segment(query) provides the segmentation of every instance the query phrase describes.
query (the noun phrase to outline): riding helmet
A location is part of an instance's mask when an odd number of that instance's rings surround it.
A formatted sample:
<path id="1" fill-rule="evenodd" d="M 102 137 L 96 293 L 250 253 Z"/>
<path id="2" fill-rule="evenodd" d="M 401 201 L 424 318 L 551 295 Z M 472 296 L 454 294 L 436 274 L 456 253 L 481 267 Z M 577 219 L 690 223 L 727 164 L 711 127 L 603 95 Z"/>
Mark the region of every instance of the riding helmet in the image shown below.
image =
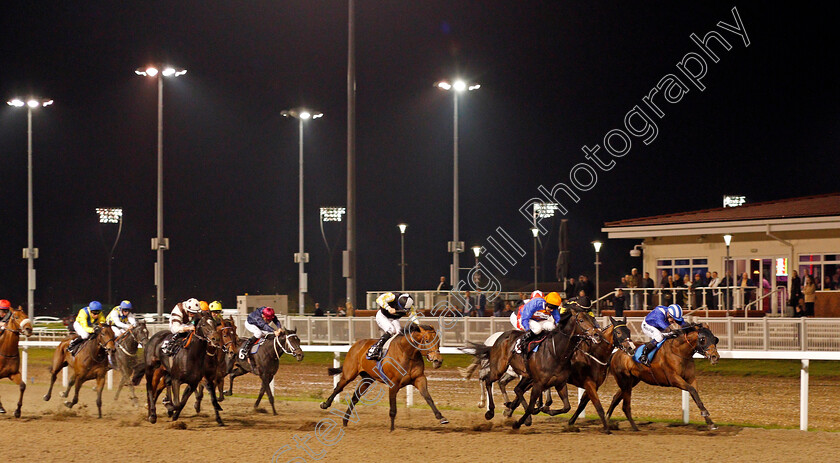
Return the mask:
<path id="1" fill-rule="evenodd" d="M 202 300 L 203 301 L 199 301 L 200 310 L 203 311 L 209 311 L 209 306 L 207 302 Z"/>
<path id="2" fill-rule="evenodd" d="M 222 311 L 222 305 L 220 301 L 214 301 L 209 304 L 209 309 L 211 312 Z"/>
<path id="3" fill-rule="evenodd" d="M 545 298 L 546 303 L 550 305 L 557 306 L 559 307 L 562 303 L 562 299 L 558 292 L 550 292 Z"/>
<path id="4" fill-rule="evenodd" d="M 133 308 L 131 302 L 127 300 L 123 300 L 120 304 L 120 309 L 125 310 L 130 310 Z"/>
<path id="5" fill-rule="evenodd" d="M 92 312 L 98 313 L 102 311 L 102 306 L 100 302 L 96 301 L 91 301 L 88 307 L 91 313 Z"/>
<path id="6" fill-rule="evenodd" d="M 535 290 L 531 293 L 530 298 L 530 299 L 539 298 L 544 298 L 544 294 L 539 290 Z"/>
<path id="7" fill-rule="evenodd" d="M 676 304 L 673 304 L 668 306 L 667 310 L 667 314 L 671 316 L 674 320 L 680 323 L 684 322 L 683 317 L 683 311 L 680 305 Z"/>
<path id="8" fill-rule="evenodd" d="M 196 298 L 191 298 L 185 301 L 184 301 L 182 305 L 185 310 L 190 313 L 198 313 L 200 310 L 199 302 Z"/>
<path id="9" fill-rule="evenodd" d="M 408 310 L 412 308 L 414 302 L 410 295 L 406 293 L 400 295 L 397 302 L 400 307 L 405 310 Z"/>
<path id="10" fill-rule="evenodd" d="M 3 299 L 4 300 L 0 300 L 0 310 L 9 310 L 11 309 L 11 305 L 10 301 Z"/>
<path id="11" fill-rule="evenodd" d="M 275 312 L 273 308 L 269 307 L 263 307 L 261 310 L 262 315 L 264 319 L 268 320 L 272 320 L 275 316 Z"/>

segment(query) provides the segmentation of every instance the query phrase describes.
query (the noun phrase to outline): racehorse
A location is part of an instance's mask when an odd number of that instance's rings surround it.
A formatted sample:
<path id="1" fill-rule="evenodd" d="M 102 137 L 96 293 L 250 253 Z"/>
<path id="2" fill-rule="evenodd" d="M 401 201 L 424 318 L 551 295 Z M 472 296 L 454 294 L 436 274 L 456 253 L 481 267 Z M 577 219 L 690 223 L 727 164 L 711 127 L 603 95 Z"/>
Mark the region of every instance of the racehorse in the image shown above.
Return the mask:
<path id="1" fill-rule="evenodd" d="M 114 400 L 118 400 L 121 391 L 124 386 L 128 385 L 132 402 L 134 406 L 138 406 L 138 401 L 131 378 L 134 370 L 137 368 L 138 362 L 137 353 L 140 344 L 144 345 L 148 343 L 149 335 L 145 320 L 139 317 L 136 325 L 131 326 L 118 337 L 115 340 L 116 349 L 115 354 L 115 361 L 116 369 L 121 373 L 121 377 Z"/>
<path id="2" fill-rule="evenodd" d="M 24 311 L 19 307 L 16 309 L 10 309 L 11 316 L 4 330 L 0 330 L 0 379 L 4 378 L 8 378 L 19 386 L 20 394 L 16 409 L 14 414 L 15 418 L 19 418 L 21 414 L 22 401 L 26 385 L 20 371 L 20 356 L 18 348 L 21 333 L 28 337 L 32 335 L 33 328 L 31 322 Z M 0 402 L 0 414 L 7 413 Z"/>
<path id="3" fill-rule="evenodd" d="M 608 372 L 611 359 L 619 351 L 631 354 L 635 346 L 630 339 L 630 331 L 626 324 L 626 319 L 620 321 L 610 317 L 610 325 L 602 331 L 602 336 L 606 342 L 594 344 L 588 339 L 583 339 L 577 346 L 571 360 L 571 374 L 567 382 L 585 390 L 585 394 L 580 401 L 577 409 L 569 420 L 569 426 L 573 424 L 591 399 L 603 424 L 605 433 L 610 434 L 610 428 L 596 390 L 604 383 Z M 560 397 L 564 404 L 564 408 L 559 411 L 550 411 L 552 401 L 549 393 L 542 411 L 552 416 L 568 411 L 571 407 L 568 398 L 568 389 L 563 387 Z"/>
<path id="4" fill-rule="evenodd" d="M 253 365 L 248 359 L 242 360 L 235 356 L 230 373 L 230 387 L 226 394 L 231 395 L 234 378 L 250 372 L 258 376 L 261 381 L 261 388 L 253 408 L 258 408 L 264 393 L 270 402 L 273 414 L 277 415 L 274 403 L 274 395 L 270 384 L 279 367 L 279 360 L 283 353 L 293 355 L 298 362 L 302 361 L 304 355 L 300 345 L 300 340 L 295 330 L 286 330 L 278 336 L 272 334 L 266 335 L 265 340 L 260 348 L 253 356 Z M 246 340 L 242 339 L 237 345 L 234 354 Z"/>
<path id="5" fill-rule="evenodd" d="M 522 355 L 513 355 L 510 360 L 510 366 L 523 378 L 515 388 L 517 398 L 510 408 L 514 410 L 519 402 L 525 402 L 524 394 L 528 386 L 532 388 L 530 400 L 523 416 L 513 423 L 513 428 L 518 429 L 534 414 L 538 412 L 537 401 L 542 399 L 543 392 L 553 387 L 560 390 L 565 386 L 571 372 L 570 359 L 581 339 L 588 338 L 594 343 L 600 343 L 599 334 L 594 318 L 585 312 L 573 310 L 573 314 L 564 326 L 559 327 L 548 334 L 538 350 L 528 356 L 526 360 Z"/>
<path id="6" fill-rule="evenodd" d="M 422 395 L 441 424 L 449 424 L 441 414 L 428 391 L 427 380 L 424 374 L 423 355 L 431 362 L 436 369 L 440 367 L 443 361 L 440 351 L 440 339 L 432 326 L 411 323 L 403 329 L 403 334 L 392 338 L 387 352 L 380 361 L 367 360 L 366 353 L 376 340 L 372 339 L 365 339 L 358 341 L 351 346 L 341 367 L 328 369 L 328 375 L 341 374 L 338 383 L 329 397 L 319 406 L 323 409 L 329 408 L 336 396 L 352 381 L 359 375 L 364 379 L 358 384 L 343 419 L 343 425 L 347 426 L 348 420 L 352 417 L 356 403 L 377 380 L 389 386 L 389 392 L 391 431 L 393 431 L 397 408 L 396 396 L 399 390 L 408 385 L 413 385 Z"/>
<path id="7" fill-rule="evenodd" d="M 196 389 L 203 377 L 207 383 L 215 413 L 216 421 L 219 425 L 224 425 L 219 414 L 221 408 L 217 401 L 214 375 L 205 368 L 205 357 L 215 354 L 216 350 L 221 347 L 221 342 L 214 318 L 208 312 L 199 314 L 192 322 L 195 330 L 190 333 L 184 346 L 172 358 L 161 353 L 161 345 L 170 332 L 162 331 L 152 336 L 144 350 L 148 416 L 149 422 L 153 424 L 157 422 L 156 402 L 164 388 L 168 388 L 167 395 L 175 402 L 166 404 L 173 421 L 177 420 L 189 397 Z M 139 384 L 142 373 L 135 372 L 133 379 L 135 385 Z M 183 395 L 179 397 L 181 383 L 186 385 Z"/>
<path id="8" fill-rule="evenodd" d="M 221 349 L 216 349 L 213 355 L 208 354 L 205 358 L 205 367 L 208 371 L 205 373 L 213 375 L 215 384 L 217 389 L 217 398 L 218 402 L 224 401 L 223 389 L 225 376 L 227 376 L 229 369 L 229 356 L 235 354 L 238 338 L 236 334 L 236 328 L 234 320 L 231 316 L 229 319 L 220 318 L 216 318 L 218 323 L 216 330 L 221 339 L 222 345 Z M 203 392 L 208 386 L 206 381 L 202 379 L 202 382 L 196 390 L 195 407 L 196 413 L 200 412 L 201 404 L 203 397 Z"/>
<path id="9" fill-rule="evenodd" d="M 79 392 L 83 383 L 92 379 L 96 379 L 98 417 L 102 418 L 101 407 L 101 398 L 107 374 L 110 367 L 115 348 L 115 334 L 109 326 L 97 325 L 88 339 L 78 348 L 75 357 L 68 349 L 69 343 L 78 336 L 74 334 L 63 340 L 55 351 L 50 369 L 51 376 L 49 389 L 43 400 L 50 401 L 52 390 L 58 374 L 64 366 L 68 366 L 74 371 L 66 390 L 60 393 L 60 397 L 67 397 L 71 387 L 75 386 L 73 401 L 65 401 L 64 405 L 71 409 L 78 402 Z"/>
<path id="10" fill-rule="evenodd" d="M 716 348 L 718 339 L 705 324 L 692 324 L 676 330 L 678 336 L 664 342 L 651 363 L 650 367 L 638 363 L 629 355 L 620 354 L 613 357 L 610 363 L 611 371 L 619 388 L 613 398 L 607 414 L 607 420 L 611 417 L 613 410 L 623 399 L 623 411 L 634 431 L 639 431 L 631 415 L 631 395 L 633 387 L 641 381 L 653 385 L 667 387 L 676 387 L 690 393 L 710 429 L 717 428 L 698 395 L 693 354 L 698 353 L 709 359 L 713 366 L 719 361 L 719 355 Z"/>

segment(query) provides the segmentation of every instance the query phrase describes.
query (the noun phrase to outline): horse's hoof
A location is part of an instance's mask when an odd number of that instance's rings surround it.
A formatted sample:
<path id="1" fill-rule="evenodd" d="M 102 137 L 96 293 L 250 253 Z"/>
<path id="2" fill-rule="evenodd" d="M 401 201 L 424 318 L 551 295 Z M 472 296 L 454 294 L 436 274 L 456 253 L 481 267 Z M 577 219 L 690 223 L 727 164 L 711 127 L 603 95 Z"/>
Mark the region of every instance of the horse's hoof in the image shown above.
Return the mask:
<path id="1" fill-rule="evenodd" d="M 174 410 L 167 410 L 167 413 L 168 417 L 172 417 L 174 414 Z"/>
<path id="2" fill-rule="evenodd" d="M 43 398 L 44 401 L 48 401 L 52 398 L 51 397 L 48 393 L 47 395 L 44 395 Z"/>
<path id="3" fill-rule="evenodd" d="M 710 424 L 709 426 L 709 430 L 713 431 L 718 429 L 718 426 L 715 424 Z"/>
<path id="4" fill-rule="evenodd" d="M 320 405 L 320 408 L 325 410 L 325 409 L 329 408 L 329 406 L 326 402 L 322 402 Z"/>
<path id="5" fill-rule="evenodd" d="M 67 397 L 68 396 L 67 392 L 63 391 L 61 391 L 60 393 L 59 391 L 59 396 L 63 398 Z"/>
<path id="6" fill-rule="evenodd" d="M 492 420 L 494 416 L 494 411 L 492 410 L 488 410 L 487 412 L 486 410 L 485 416 L 484 414 L 486 420 Z"/>
<path id="7" fill-rule="evenodd" d="M 21 411 L 20 410 L 16 410 L 14 414 L 15 419 L 16 418 L 20 418 L 21 414 Z"/>
<path id="8" fill-rule="evenodd" d="M 442 417 L 440 420 L 440 424 L 445 425 L 445 424 L 449 424 L 449 421 L 445 418 Z"/>
<path id="9" fill-rule="evenodd" d="M 70 401 L 65 401 L 64 404 L 67 408 L 71 408 L 73 407 L 73 403 Z"/>
<path id="10" fill-rule="evenodd" d="M 148 421 L 152 424 L 155 424 L 157 420 L 157 417 L 154 415 L 148 417 Z"/>
<path id="11" fill-rule="evenodd" d="M 1 405 L 0 407 L 0 414 L 5 414 L 6 412 L 6 411 Z"/>
<path id="12" fill-rule="evenodd" d="M 513 412 L 513 410 L 509 408 L 508 408 L 503 411 L 503 416 L 507 418 L 511 417 Z"/>
<path id="13" fill-rule="evenodd" d="M 232 390 L 230 391 L 224 391 L 223 394 L 225 396 L 232 396 Z"/>
<path id="14" fill-rule="evenodd" d="M 515 421 L 512 426 L 513 429 L 516 430 L 520 429 L 521 425 L 522 424 L 518 421 Z"/>

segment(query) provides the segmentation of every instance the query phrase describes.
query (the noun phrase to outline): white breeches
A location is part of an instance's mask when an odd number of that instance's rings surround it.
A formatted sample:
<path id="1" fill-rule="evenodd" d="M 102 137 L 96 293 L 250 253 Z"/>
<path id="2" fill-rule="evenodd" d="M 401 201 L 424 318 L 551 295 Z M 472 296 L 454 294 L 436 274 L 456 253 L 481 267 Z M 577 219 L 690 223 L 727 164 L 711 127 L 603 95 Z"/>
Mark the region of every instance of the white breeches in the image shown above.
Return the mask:
<path id="1" fill-rule="evenodd" d="M 83 339 L 87 339 L 90 337 L 90 333 L 87 332 L 78 321 L 75 321 L 73 325 L 75 332 Z"/>
<path id="2" fill-rule="evenodd" d="M 537 320 L 531 319 L 529 322 L 529 326 L 530 330 L 536 334 L 539 334 L 544 331 L 552 331 L 556 326 L 553 318 L 545 320 Z"/>
<path id="3" fill-rule="evenodd" d="M 517 313 L 512 313 L 510 316 L 510 321 L 514 329 L 517 330 L 523 331 L 524 330 L 520 324 L 519 322 L 519 318 L 517 317 Z"/>
<path id="4" fill-rule="evenodd" d="M 641 326 L 642 332 L 650 338 L 659 342 L 663 341 L 663 336 L 659 329 L 648 324 L 644 321 L 642 321 Z"/>
<path id="5" fill-rule="evenodd" d="M 126 330 L 119 327 L 115 325 L 112 325 L 111 328 L 115 335 L 115 337 L 118 337 L 123 334 Z"/>
<path id="6" fill-rule="evenodd" d="M 399 321 L 396 319 L 391 319 L 385 316 L 381 311 L 377 311 L 375 318 L 377 325 L 385 332 L 392 335 L 392 336 L 396 335 L 400 332 L 401 328 Z"/>
<path id="7" fill-rule="evenodd" d="M 266 332 L 257 326 L 251 324 L 246 321 L 244 325 L 247 330 L 253 334 L 253 336 L 259 339 L 260 338 L 267 334 L 271 334 L 271 332 Z"/>

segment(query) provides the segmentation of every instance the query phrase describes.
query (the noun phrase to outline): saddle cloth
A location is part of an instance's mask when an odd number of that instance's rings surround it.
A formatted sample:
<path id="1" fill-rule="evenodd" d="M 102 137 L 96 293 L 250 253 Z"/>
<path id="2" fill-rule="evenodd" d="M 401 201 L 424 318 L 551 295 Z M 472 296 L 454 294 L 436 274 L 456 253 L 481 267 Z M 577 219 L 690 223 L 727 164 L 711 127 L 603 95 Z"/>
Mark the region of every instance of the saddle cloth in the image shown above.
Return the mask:
<path id="1" fill-rule="evenodd" d="M 250 354 L 254 354 L 257 353 L 261 345 L 265 343 L 267 339 L 267 336 L 264 336 L 260 338 L 251 346 L 250 350 Z"/>
<path id="2" fill-rule="evenodd" d="M 662 345 L 666 341 L 664 338 L 662 342 L 661 340 L 655 347 L 648 355 L 648 359 L 652 362 L 656 354 Z M 645 344 L 641 344 L 636 350 L 633 357 L 636 362 L 640 364 L 640 359 Z"/>

